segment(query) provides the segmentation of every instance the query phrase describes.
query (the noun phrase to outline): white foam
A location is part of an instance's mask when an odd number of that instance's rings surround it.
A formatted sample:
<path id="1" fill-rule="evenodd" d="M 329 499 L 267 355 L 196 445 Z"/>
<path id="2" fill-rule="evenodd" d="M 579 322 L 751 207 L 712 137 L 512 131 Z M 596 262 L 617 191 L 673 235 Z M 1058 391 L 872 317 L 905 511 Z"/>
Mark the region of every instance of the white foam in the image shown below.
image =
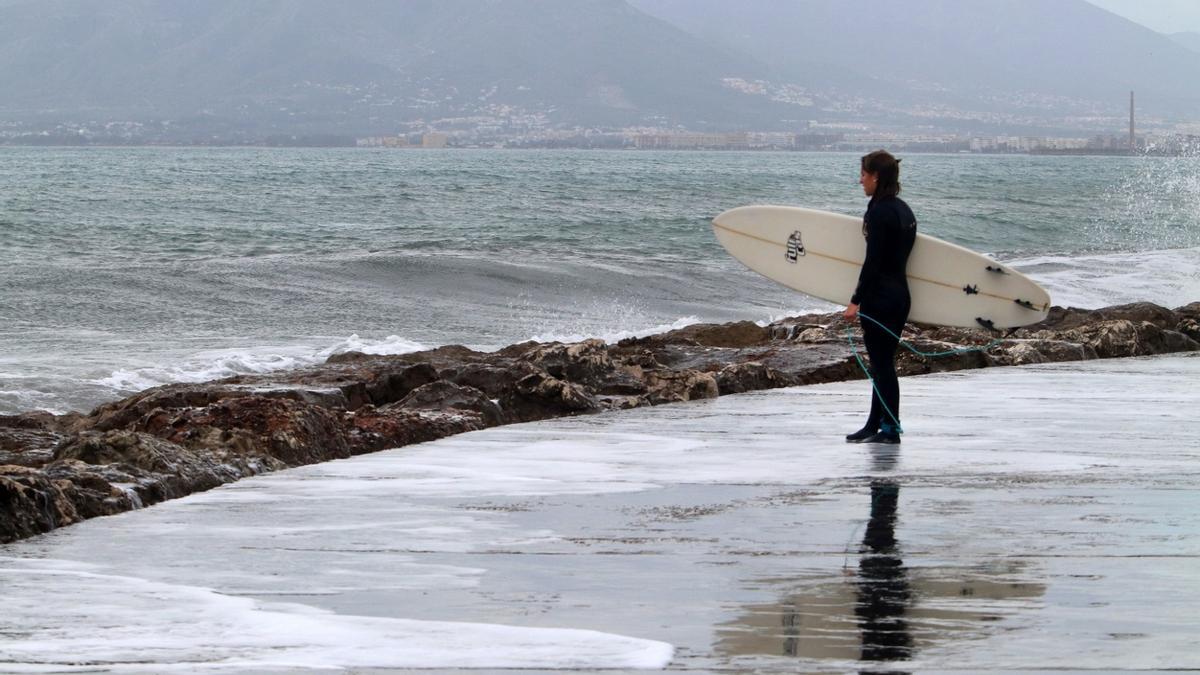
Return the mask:
<path id="1" fill-rule="evenodd" d="M 1171 308 L 1200 300 L 1200 247 L 1132 253 L 1069 256 L 1041 256 L 1011 261 L 1012 266 L 1048 288 L 1054 305 L 1091 308 L 1142 301 L 1147 301 Z"/>
<path id="2" fill-rule="evenodd" d="M 352 351 L 378 355 L 412 353 L 426 348 L 419 343 L 394 335 L 378 340 L 365 339 L 354 334 L 329 347 L 319 348 L 304 345 L 222 349 L 198 352 L 184 358 L 177 364 L 115 370 L 107 377 L 86 381 L 87 383 L 107 387 L 120 392 L 134 392 L 169 383 L 196 383 L 245 374 L 258 374 L 300 367 L 323 362 L 332 355 Z"/>
<path id="3" fill-rule="evenodd" d="M 166 672 L 205 669 L 285 668 L 322 669 L 365 668 L 662 668 L 674 654 L 669 644 L 577 629 L 520 627 L 485 624 L 339 615 L 302 605 L 263 602 L 220 594 L 212 590 L 72 569 L 60 564 L 42 569 L 0 568 L 0 580 L 15 593 L 6 599 L 0 634 L 28 635 L 18 640 L 0 641 L 0 662 L 8 672 L 80 672 L 113 667 L 125 672 Z M 80 602 L 80 598 L 111 599 L 103 602 Z"/>
<path id="4" fill-rule="evenodd" d="M 612 344 L 624 339 L 645 337 L 651 335 L 659 334 L 701 323 L 701 319 L 695 316 L 686 316 L 678 319 L 671 323 L 660 324 L 638 329 L 603 329 L 592 332 L 585 332 L 587 329 L 574 331 L 569 328 L 555 330 L 530 336 L 529 340 L 537 342 L 552 342 L 573 343 L 595 338 L 603 339 L 606 343 Z"/>
<path id="5" fill-rule="evenodd" d="M 427 349 L 427 347 L 417 342 L 406 339 L 396 335 L 391 335 L 381 340 L 370 340 L 360 338 L 357 334 L 353 334 L 345 340 L 330 348 L 318 352 L 317 359 L 323 360 L 334 354 L 354 351 L 374 355 L 393 355 L 410 353 Z"/>

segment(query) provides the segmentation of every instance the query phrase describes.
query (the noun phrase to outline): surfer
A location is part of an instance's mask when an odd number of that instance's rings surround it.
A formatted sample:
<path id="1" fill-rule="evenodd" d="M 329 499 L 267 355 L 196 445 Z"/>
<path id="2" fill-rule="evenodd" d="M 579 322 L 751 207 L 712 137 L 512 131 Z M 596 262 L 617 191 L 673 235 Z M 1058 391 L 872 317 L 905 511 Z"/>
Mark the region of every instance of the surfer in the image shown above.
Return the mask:
<path id="1" fill-rule="evenodd" d="M 914 213 L 900 197 L 899 160 L 886 151 L 878 150 L 861 158 L 860 184 L 870 200 L 863 221 L 863 233 L 866 240 L 866 252 L 856 289 L 844 314 L 847 320 L 860 319 L 874 387 L 869 416 L 864 428 L 845 437 L 848 442 L 900 444 L 899 407 L 899 386 L 895 366 L 895 357 L 900 335 L 907 320 L 911 305 L 906 273 L 908 258 L 915 242 L 917 225 Z"/>

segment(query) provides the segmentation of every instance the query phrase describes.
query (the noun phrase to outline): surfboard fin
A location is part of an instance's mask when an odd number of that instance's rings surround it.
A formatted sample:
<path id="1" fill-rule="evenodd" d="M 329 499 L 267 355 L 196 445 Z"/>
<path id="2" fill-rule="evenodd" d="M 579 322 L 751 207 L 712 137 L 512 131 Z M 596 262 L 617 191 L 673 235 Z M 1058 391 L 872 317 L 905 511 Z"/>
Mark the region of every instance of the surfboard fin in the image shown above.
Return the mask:
<path id="1" fill-rule="evenodd" d="M 1029 301 L 1020 299 L 1014 299 L 1014 303 L 1024 308 L 1032 310 L 1038 309 Z"/>
<path id="2" fill-rule="evenodd" d="M 976 317 L 975 321 L 981 326 L 986 329 L 993 331 L 997 330 L 992 320 L 979 317 Z"/>
<path id="3" fill-rule="evenodd" d="M 990 265 L 986 267 L 987 271 L 1000 274 L 1007 274 L 1006 270 L 999 266 L 992 266 Z"/>
<path id="4" fill-rule="evenodd" d="M 977 285 L 968 285 L 963 287 L 964 293 L 968 295 L 977 295 L 979 292 Z"/>

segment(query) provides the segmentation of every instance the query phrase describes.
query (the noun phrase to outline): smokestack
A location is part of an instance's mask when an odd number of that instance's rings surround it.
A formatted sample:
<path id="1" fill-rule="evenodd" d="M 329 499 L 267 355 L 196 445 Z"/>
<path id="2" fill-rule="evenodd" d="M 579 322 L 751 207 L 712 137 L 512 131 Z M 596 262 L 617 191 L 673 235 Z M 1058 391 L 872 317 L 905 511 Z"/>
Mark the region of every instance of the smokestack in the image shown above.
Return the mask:
<path id="1" fill-rule="evenodd" d="M 1131 90 L 1130 95 L 1129 122 L 1129 150 L 1131 154 L 1136 152 L 1137 148 L 1136 143 L 1134 113 L 1134 92 Z"/>

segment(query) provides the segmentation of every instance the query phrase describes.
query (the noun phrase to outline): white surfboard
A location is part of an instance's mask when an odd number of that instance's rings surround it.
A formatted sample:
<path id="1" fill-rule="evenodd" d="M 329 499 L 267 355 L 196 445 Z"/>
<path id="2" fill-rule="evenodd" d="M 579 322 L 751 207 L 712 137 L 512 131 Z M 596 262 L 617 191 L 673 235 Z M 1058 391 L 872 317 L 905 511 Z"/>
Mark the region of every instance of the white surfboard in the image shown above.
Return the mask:
<path id="1" fill-rule="evenodd" d="M 861 218 L 805 208 L 781 206 L 746 206 L 728 210 L 712 220 L 716 237 L 730 254 L 754 271 L 795 290 L 838 304 L 847 305 L 855 289 L 865 254 Z M 906 269 L 912 302 L 909 321 L 955 327 L 1009 328 L 1035 323 L 1047 317 L 1050 306 L 1050 294 L 1026 276 L 966 248 L 919 233 Z"/>

